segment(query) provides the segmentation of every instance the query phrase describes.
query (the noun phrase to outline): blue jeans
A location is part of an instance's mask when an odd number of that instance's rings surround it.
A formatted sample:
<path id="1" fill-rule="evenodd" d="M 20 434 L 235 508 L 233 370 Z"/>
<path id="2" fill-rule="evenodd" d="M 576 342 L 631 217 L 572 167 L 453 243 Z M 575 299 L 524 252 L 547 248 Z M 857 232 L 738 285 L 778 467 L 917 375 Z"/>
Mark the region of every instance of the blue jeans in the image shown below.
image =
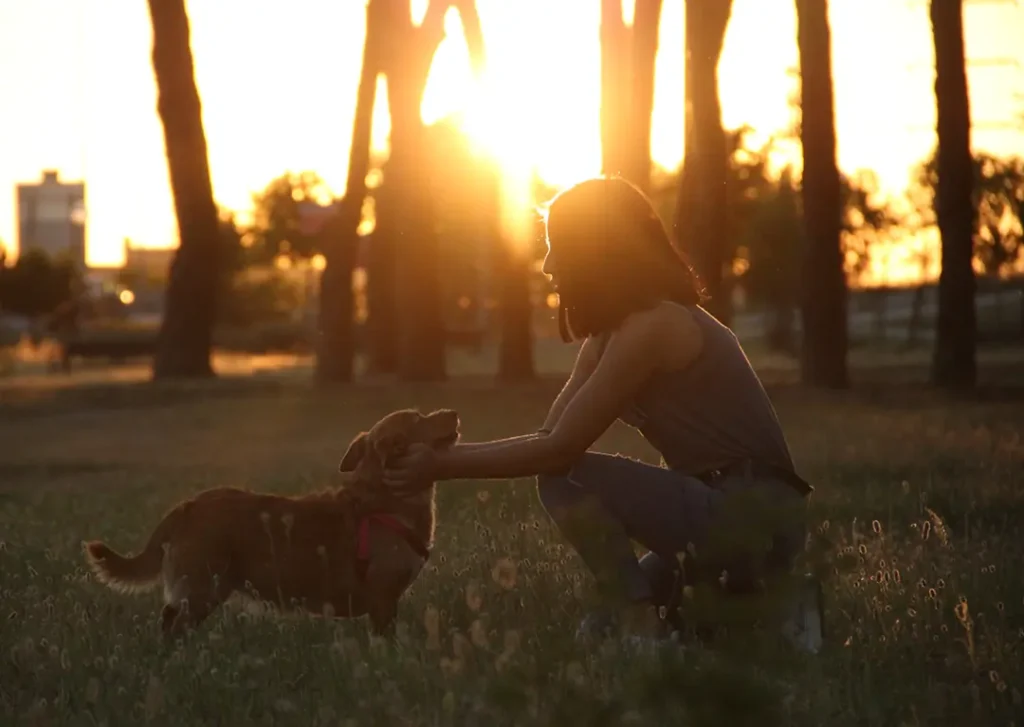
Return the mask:
<path id="1" fill-rule="evenodd" d="M 773 565 L 786 567 L 804 546 L 804 498 L 789 485 L 777 480 L 758 480 L 745 472 L 724 477 L 713 487 L 694 477 L 620 456 L 587 452 L 565 475 L 539 475 L 537 492 L 543 505 L 565 537 L 597 579 L 599 589 L 618 601 L 651 601 L 656 605 L 671 605 L 682 583 L 677 554 L 690 553 L 704 570 L 727 571 L 734 582 L 755 578 L 760 566 L 749 543 L 736 544 L 731 536 L 760 531 L 759 543 L 770 541 Z M 638 561 L 630 541 L 635 541 L 651 551 Z"/>

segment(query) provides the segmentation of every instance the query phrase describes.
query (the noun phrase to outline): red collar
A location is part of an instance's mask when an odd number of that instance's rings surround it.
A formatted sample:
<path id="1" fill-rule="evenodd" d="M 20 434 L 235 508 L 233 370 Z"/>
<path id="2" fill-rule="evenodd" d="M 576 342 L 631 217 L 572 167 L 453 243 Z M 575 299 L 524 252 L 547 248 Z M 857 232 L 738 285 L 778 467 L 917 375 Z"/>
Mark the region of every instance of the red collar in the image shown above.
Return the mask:
<path id="1" fill-rule="evenodd" d="M 365 578 L 366 571 L 370 556 L 370 522 L 375 522 L 386 527 L 401 536 L 417 554 L 425 560 L 429 559 L 430 551 L 427 547 L 408 526 L 393 516 L 382 513 L 375 513 L 364 516 L 360 521 L 358 529 L 356 558 L 357 564 L 357 571 L 361 579 Z"/>

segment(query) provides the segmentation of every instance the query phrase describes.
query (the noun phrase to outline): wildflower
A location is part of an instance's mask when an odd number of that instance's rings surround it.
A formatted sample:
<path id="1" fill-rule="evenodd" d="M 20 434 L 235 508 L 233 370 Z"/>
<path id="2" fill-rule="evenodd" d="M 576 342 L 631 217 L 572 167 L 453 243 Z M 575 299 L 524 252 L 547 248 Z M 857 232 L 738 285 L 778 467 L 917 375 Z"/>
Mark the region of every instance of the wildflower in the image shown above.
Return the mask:
<path id="1" fill-rule="evenodd" d="M 454 657 L 460 661 L 466 661 L 471 657 L 472 649 L 470 642 L 463 634 L 457 632 L 453 636 L 452 645 Z"/>
<path id="2" fill-rule="evenodd" d="M 568 664 L 565 669 L 565 675 L 567 680 L 578 687 L 583 687 L 586 682 L 586 673 L 584 667 L 577 661 L 573 661 Z"/>
<path id="3" fill-rule="evenodd" d="M 439 661 L 439 666 L 443 676 L 449 678 L 458 674 L 461 673 L 464 663 L 457 659 L 453 659 L 442 656 Z"/>
<path id="4" fill-rule="evenodd" d="M 424 625 L 427 632 L 427 643 L 426 648 L 429 650 L 436 650 L 440 649 L 440 637 L 439 633 L 440 621 L 440 616 L 437 608 L 433 606 L 428 606 L 425 611 L 424 616 Z"/>
<path id="5" fill-rule="evenodd" d="M 486 631 L 481 621 L 478 619 L 473 621 L 470 627 L 470 638 L 473 644 L 480 648 L 488 648 L 488 641 Z"/>
<path id="6" fill-rule="evenodd" d="M 490 491 L 481 489 L 477 493 L 477 499 L 481 504 L 485 504 L 490 498 Z"/>
<path id="7" fill-rule="evenodd" d="M 151 675 L 149 681 L 144 702 L 144 710 L 148 720 L 152 720 L 159 712 L 163 706 L 164 694 L 162 684 L 159 678 L 155 675 Z"/>
<path id="8" fill-rule="evenodd" d="M 455 709 L 455 699 L 454 694 L 450 691 L 446 691 L 442 699 L 441 706 L 443 711 L 448 714 L 452 714 Z"/>
<path id="9" fill-rule="evenodd" d="M 291 714 L 296 712 L 297 708 L 294 702 L 283 698 L 281 698 L 275 701 L 274 706 L 274 710 L 282 714 Z"/>
<path id="10" fill-rule="evenodd" d="M 517 579 L 517 571 L 515 562 L 508 558 L 501 558 L 496 563 L 492 570 L 492 577 L 495 582 L 504 589 L 509 590 L 515 587 Z"/>
<path id="11" fill-rule="evenodd" d="M 518 632 L 514 630 L 506 630 L 504 638 L 504 653 L 510 655 L 514 653 L 519 649 L 520 641 L 520 637 Z"/>
<path id="12" fill-rule="evenodd" d="M 87 683 L 85 691 L 85 701 L 90 704 L 95 704 L 99 701 L 100 687 L 100 681 L 95 677 L 91 677 Z"/>

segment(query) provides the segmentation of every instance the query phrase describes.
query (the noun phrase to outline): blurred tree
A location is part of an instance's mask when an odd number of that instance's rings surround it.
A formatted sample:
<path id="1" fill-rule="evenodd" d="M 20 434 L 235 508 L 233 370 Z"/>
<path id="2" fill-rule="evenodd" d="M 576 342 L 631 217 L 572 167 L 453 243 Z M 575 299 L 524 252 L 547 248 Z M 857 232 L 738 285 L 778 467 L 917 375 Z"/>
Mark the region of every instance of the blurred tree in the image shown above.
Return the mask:
<path id="1" fill-rule="evenodd" d="M 158 112 L 162 122 L 171 187 L 179 233 L 179 246 L 171 265 L 165 308 L 153 364 L 153 378 L 213 376 L 211 357 L 212 331 L 216 316 L 218 284 L 220 273 L 218 214 L 213 197 L 199 95 L 196 87 L 190 43 L 189 22 L 184 0 L 148 0 L 153 32 L 152 62 L 158 93 Z"/>
<path id="2" fill-rule="evenodd" d="M 794 354 L 798 350 L 794 333 L 795 312 L 800 300 L 800 265 L 805 232 L 799 191 L 791 168 L 785 168 L 777 183 L 767 190 L 763 190 L 752 202 L 752 210 L 745 214 L 745 234 L 740 238 L 744 240 L 749 266 L 743 277 L 745 287 L 753 300 L 764 305 L 768 310 L 766 337 L 769 347 L 773 350 Z"/>
<path id="3" fill-rule="evenodd" d="M 245 240 L 251 259 L 263 262 L 269 262 L 279 255 L 284 254 L 299 258 L 308 258 L 321 251 L 319 235 L 304 229 L 300 222 L 300 209 L 302 204 L 310 202 L 323 204 L 332 202 L 330 191 L 322 180 L 315 172 L 306 171 L 298 173 L 287 172 L 273 180 L 260 192 L 253 195 L 253 218 L 251 224 L 244 230 Z"/>
<path id="4" fill-rule="evenodd" d="M 1024 249 L 1024 158 L 1017 156 L 999 157 L 983 152 L 976 152 L 972 157 L 972 203 L 976 215 L 975 220 L 973 253 L 987 275 L 997 277 L 1013 274 Z M 938 159 L 937 152 L 918 167 L 916 179 L 918 210 L 923 226 L 937 224 L 935 211 L 938 185 Z"/>
<path id="5" fill-rule="evenodd" d="M 801 87 L 801 109 L 800 134 L 803 151 L 802 198 L 807 243 L 801 276 L 803 339 L 801 350 L 801 374 L 803 383 L 839 389 L 848 385 L 847 358 L 848 339 L 847 287 L 841 243 L 842 185 L 837 165 L 831 54 L 831 38 L 827 0 L 796 0 Z"/>
<path id="6" fill-rule="evenodd" d="M 220 271 L 223 279 L 229 278 L 234 274 L 252 265 L 257 259 L 252 249 L 247 246 L 244 233 L 237 222 L 235 214 L 230 210 L 221 207 L 218 211 L 218 221 L 220 234 L 219 239 L 222 247 Z"/>
<path id="7" fill-rule="evenodd" d="M 39 250 L 32 249 L 21 254 L 14 265 L 6 265 L 6 255 L 0 250 L 0 310 L 33 319 L 43 317 L 52 313 L 62 304 L 74 298 L 81 287 L 81 274 L 70 260 L 62 258 L 54 259 Z"/>
<path id="8" fill-rule="evenodd" d="M 635 0 L 633 26 L 627 27 L 623 19 L 622 0 L 601 0 L 601 98 L 602 174 L 623 176 L 647 193 L 650 188 L 651 165 L 650 150 L 651 115 L 653 111 L 655 67 L 662 0 Z"/>
<path id="9" fill-rule="evenodd" d="M 498 377 L 506 381 L 519 381 L 531 379 L 535 375 L 533 357 L 533 322 L 530 279 L 535 259 L 535 236 L 538 228 L 525 220 L 535 213 L 533 208 L 501 209 L 502 202 L 515 204 L 522 200 L 518 195 L 511 197 L 503 193 L 499 166 L 495 164 L 485 172 L 487 177 L 483 188 L 491 202 L 487 208 L 492 237 L 498 241 L 494 268 L 494 280 L 497 287 L 498 308 L 501 336 Z M 513 221 L 507 227 L 502 224 L 502 219 Z"/>
<path id="10" fill-rule="evenodd" d="M 710 297 L 707 308 L 726 324 L 732 319 L 729 295 L 724 284 L 725 246 L 724 238 L 728 223 L 727 201 L 728 147 L 722 124 L 717 69 L 731 12 L 732 0 L 685 0 L 685 153 L 675 213 L 676 238 L 681 248 L 688 254 Z"/>
<path id="11" fill-rule="evenodd" d="M 975 275 L 973 268 L 973 241 L 976 217 L 973 201 L 974 181 L 970 143 L 971 123 L 964 44 L 963 0 L 930 0 L 930 15 L 935 55 L 938 152 L 937 151 L 935 209 L 942 243 L 941 268 L 938 289 L 938 312 L 931 378 L 936 385 L 949 389 L 973 388 L 977 378 L 976 347 Z"/>
<path id="12" fill-rule="evenodd" d="M 601 169 L 603 174 L 627 176 L 629 139 L 629 103 L 632 81 L 629 65 L 630 51 L 630 31 L 623 19 L 622 0 L 600 0 L 600 33 L 601 51 L 600 55 L 601 93 L 600 124 L 602 158 Z"/>
<path id="13" fill-rule="evenodd" d="M 786 167 L 778 180 L 757 177 L 768 154 L 768 147 L 757 154 L 748 153 L 746 199 L 732 201 L 729 216 L 740 226 L 736 234 L 741 243 L 737 264 L 745 268 L 742 279 L 744 286 L 754 301 L 767 307 L 770 313 L 767 319 L 767 342 L 773 350 L 794 354 L 799 351 L 794 330 L 796 308 L 800 304 L 802 287 L 801 272 L 802 260 L 806 254 L 807 240 L 800 189 L 792 168 Z M 869 263 L 873 245 L 900 221 L 888 201 L 879 198 L 876 180 L 871 173 L 862 171 L 851 177 L 841 176 L 841 225 L 845 275 L 855 278 L 861 275 Z"/>
<path id="14" fill-rule="evenodd" d="M 650 190 L 651 166 L 651 123 L 654 103 L 656 58 L 663 0 L 635 0 L 633 25 L 631 36 L 632 58 L 632 96 L 625 105 L 632 115 L 628 138 L 634 145 L 626 159 L 625 176 L 646 193 Z"/>
<path id="15" fill-rule="evenodd" d="M 394 245 L 397 363 L 398 375 L 407 380 L 442 380 L 445 376 L 445 339 L 439 275 L 438 238 L 432 196 L 432 170 L 424 157 L 428 153 L 421 114 L 422 99 L 433 56 L 444 35 L 443 19 L 450 3 L 439 0 L 431 0 L 420 27 L 413 24 L 409 0 L 397 0 L 390 3 L 386 12 L 386 51 L 383 55 L 391 120 L 390 153 L 385 169 L 387 198 L 391 203 L 388 222 L 389 238 L 385 241 Z"/>
<path id="16" fill-rule="evenodd" d="M 227 282 L 222 304 L 218 318 L 218 323 L 230 326 L 245 327 L 268 322 L 280 322 L 290 320 L 303 301 L 301 286 L 277 270 L 253 269 L 231 277 Z"/>
<path id="17" fill-rule="evenodd" d="M 403 243 L 395 259 L 398 320 L 400 324 L 398 365 L 399 373 L 405 380 L 439 380 L 445 377 L 445 330 L 443 322 L 439 273 L 440 261 L 432 179 L 435 171 L 428 162 L 429 150 L 421 114 L 422 99 L 434 54 L 444 35 L 444 16 L 454 6 L 460 14 L 471 59 L 482 57 L 482 41 L 475 3 L 470 0 L 430 0 L 420 26 L 413 25 L 410 0 L 393 0 L 382 12 L 386 17 L 386 50 L 383 54 L 383 69 L 387 78 L 389 107 L 391 118 L 390 153 L 386 166 L 385 184 L 392 217 L 388 221 L 388 235 L 380 237 L 384 244 Z"/>
<path id="18" fill-rule="evenodd" d="M 973 255 L 987 276 L 1004 279 L 1017 273 L 1024 253 L 1024 158 L 1017 156 L 999 157 L 983 152 L 976 152 L 972 157 L 973 181 L 972 202 L 975 212 Z M 916 201 L 918 227 L 926 227 L 937 224 L 936 206 L 938 175 L 938 158 L 937 151 L 918 167 L 912 198 Z M 1024 335 L 1024 298 L 1022 298 L 1021 331 Z M 996 311 L 1003 310 L 1000 304 Z"/>
<path id="19" fill-rule="evenodd" d="M 337 203 L 335 212 L 318 232 L 319 245 L 324 252 L 325 266 L 320 279 L 319 310 L 316 375 L 320 381 L 340 382 L 350 381 L 353 376 L 355 351 L 353 274 L 359 245 L 359 232 L 367 190 L 367 176 L 369 172 L 372 122 L 378 76 L 382 69 L 382 24 L 386 10 L 385 0 L 372 0 L 366 4 L 366 30 L 349 153 L 349 164 L 344 197 Z"/>

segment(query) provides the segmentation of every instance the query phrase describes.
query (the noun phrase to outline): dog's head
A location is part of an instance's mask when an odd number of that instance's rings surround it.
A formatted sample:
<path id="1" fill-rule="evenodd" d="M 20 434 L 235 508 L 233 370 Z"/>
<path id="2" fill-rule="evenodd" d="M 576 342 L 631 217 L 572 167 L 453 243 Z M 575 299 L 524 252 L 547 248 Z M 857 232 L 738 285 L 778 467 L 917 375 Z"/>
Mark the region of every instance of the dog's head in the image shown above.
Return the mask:
<path id="1" fill-rule="evenodd" d="M 380 420 L 369 431 L 358 434 L 351 442 L 339 465 L 339 471 L 346 475 L 346 485 L 350 487 L 373 487 L 381 484 L 387 460 L 403 453 L 410 444 L 425 444 L 438 449 L 450 447 L 458 441 L 460 420 L 456 411 L 446 409 L 438 410 L 426 415 L 414 410 L 407 409 L 393 412 Z"/>

